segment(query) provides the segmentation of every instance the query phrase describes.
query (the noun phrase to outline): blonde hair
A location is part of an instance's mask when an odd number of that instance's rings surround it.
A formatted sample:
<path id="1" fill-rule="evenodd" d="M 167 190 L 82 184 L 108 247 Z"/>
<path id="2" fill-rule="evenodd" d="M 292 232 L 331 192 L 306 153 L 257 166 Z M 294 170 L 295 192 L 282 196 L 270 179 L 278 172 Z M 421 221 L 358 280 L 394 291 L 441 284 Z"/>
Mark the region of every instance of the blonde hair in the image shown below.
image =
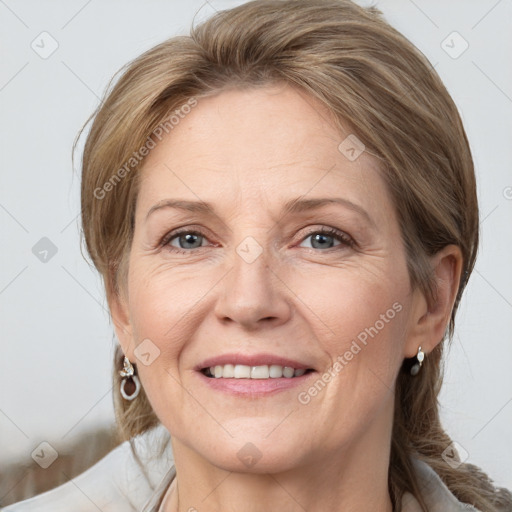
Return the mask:
<path id="1" fill-rule="evenodd" d="M 339 128 L 349 126 L 379 160 L 396 208 L 407 256 L 411 285 L 420 289 L 430 302 L 436 299 L 429 257 L 450 243 L 460 247 L 463 257 L 463 273 L 445 338 L 452 338 L 458 304 L 474 265 L 478 246 L 478 209 L 474 171 L 469 145 L 455 104 L 426 58 L 403 36 L 385 22 L 377 8 L 362 8 L 347 0 L 256 0 L 217 14 L 191 30 L 191 35 L 171 38 L 129 63 L 96 112 L 84 149 L 82 165 L 82 222 L 87 251 L 104 279 L 108 297 L 120 293 L 126 274 L 126 258 L 132 241 L 139 174 L 146 148 L 155 143 L 162 128 L 172 131 L 172 115 L 180 117 L 185 105 L 229 87 L 249 88 L 284 82 L 305 91 L 327 106 Z M 410 491 L 427 510 L 411 462 L 411 454 L 427 462 L 438 474 L 457 498 L 487 512 L 512 504 L 512 496 L 504 489 L 496 490 L 486 476 L 472 465 L 464 464 L 452 469 L 440 456 L 451 441 L 441 426 L 438 406 L 443 342 L 427 357 L 418 376 L 411 378 L 409 371 L 411 361 L 405 360 L 397 380 L 389 482 L 389 490 L 397 511 L 404 491 Z M 137 399 L 128 403 L 115 394 L 115 407 L 121 437 L 127 440 L 159 423 L 143 390 Z M 119 388 L 123 354 L 118 346 L 115 356 L 114 389 Z"/>

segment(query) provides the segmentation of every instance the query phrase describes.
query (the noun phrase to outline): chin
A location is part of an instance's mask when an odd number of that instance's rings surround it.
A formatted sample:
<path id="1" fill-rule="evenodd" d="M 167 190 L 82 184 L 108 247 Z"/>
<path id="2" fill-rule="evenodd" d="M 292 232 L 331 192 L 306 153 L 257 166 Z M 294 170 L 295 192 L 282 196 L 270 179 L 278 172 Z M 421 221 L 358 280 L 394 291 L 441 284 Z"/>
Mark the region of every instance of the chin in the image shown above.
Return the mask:
<path id="1" fill-rule="evenodd" d="M 213 465 L 226 471 L 241 473 L 261 474 L 285 472 L 303 464 L 306 458 L 304 436 L 297 431 L 296 435 L 286 432 L 279 435 L 275 433 L 262 435 L 240 431 L 237 435 L 223 442 L 217 439 L 205 440 L 208 446 L 198 447 L 198 453 Z"/>

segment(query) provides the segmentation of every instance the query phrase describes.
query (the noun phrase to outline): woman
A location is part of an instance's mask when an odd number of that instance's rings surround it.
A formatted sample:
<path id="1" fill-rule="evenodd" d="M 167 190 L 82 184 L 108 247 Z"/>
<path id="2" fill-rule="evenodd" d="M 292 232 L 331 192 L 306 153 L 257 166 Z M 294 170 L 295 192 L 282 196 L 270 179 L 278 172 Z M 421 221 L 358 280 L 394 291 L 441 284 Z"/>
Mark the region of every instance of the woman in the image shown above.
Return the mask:
<path id="1" fill-rule="evenodd" d="M 213 510 L 280 511 L 370 510 L 387 511 L 512 510 L 512 496 L 505 489 L 495 489 L 481 470 L 460 461 L 440 423 L 437 402 L 444 339 L 452 337 L 458 304 L 474 265 L 478 242 L 478 211 L 474 172 L 469 146 L 456 107 L 426 59 L 371 8 L 366 10 L 346 0 L 258 0 L 218 14 L 192 31 L 191 37 L 177 37 L 157 46 L 131 63 L 95 114 L 83 155 L 82 218 L 87 250 L 103 278 L 119 344 L 114 370 L 117 420 L 124 438 L 140 442 L 122 445 L 75 482 L 6 510 L 82 510 L 209 511 Z M 70 496 L 77 488 L 88 497 L 82 509 Z M 159 446 L 152 436 L 172 444 Z"/>

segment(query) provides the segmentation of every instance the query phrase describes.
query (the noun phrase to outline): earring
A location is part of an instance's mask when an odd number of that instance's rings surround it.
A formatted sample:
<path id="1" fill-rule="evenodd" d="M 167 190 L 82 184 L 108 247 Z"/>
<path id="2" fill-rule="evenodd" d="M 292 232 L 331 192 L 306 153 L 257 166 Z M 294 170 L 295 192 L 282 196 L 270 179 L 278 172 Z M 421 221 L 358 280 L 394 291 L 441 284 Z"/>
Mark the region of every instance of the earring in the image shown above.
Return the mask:
<path id="1" fill-rule="evenodd" d="M 414 376 L 418 374 L 422 365 L 424 358 L 425 355 L 420 346 L 418 349 L 418 352 L 416 358 L 417 358 L 417 362 L 411 367 L 410 373 Z"/>
<path id="2" fill-rule="evenodd" d="M 135 374 L 135 370 L 128 358 L 124 356 L 123 370 L 119 371 L 119 374 L 123 377 L 120 388 L 120 392 L 124 399 L 131 401 L 135 399 L 138 395 L 140 391 L 140 382 L 138 378 Z M 131 387 L 136 386 L 135 387 L 131 394 L 127 394 L 125 388 L 126 384 L 130 378 L 133 384 Z"/>

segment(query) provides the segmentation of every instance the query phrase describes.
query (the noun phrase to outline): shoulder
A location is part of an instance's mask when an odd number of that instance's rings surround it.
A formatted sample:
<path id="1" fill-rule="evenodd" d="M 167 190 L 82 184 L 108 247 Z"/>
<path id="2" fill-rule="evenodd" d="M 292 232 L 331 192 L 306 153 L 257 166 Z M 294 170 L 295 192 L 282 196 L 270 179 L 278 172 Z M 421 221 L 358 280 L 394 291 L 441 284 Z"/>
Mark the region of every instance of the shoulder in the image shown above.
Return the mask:
<path id="1" fill-rule="evenodd" d="M 130 442 L 124 442 L 83 473 L 64 484 L 54 489 L 24 501 L 3 508 L 1 512 L 98 512 L 123 512 L 140 510 L 144 504 L 152 495 L 156 487 L 167 473 L 172 462 L 172 455 L 168 432 L 160 426 L 136 437 L 133 442 L 137 456 L 134 455 Z"/>
<path id="2" fill-rule="evenodd" d="M 435 471 L 426 463 L 418 459 L 412 459 L 423 497 L 428 507 L 429 512 L 481 512 L 472 506 L 461 502 L 454 496 Z M 418 502 L 413 495 L 407 492 L 402 499 L 402 512 L 421 512 L 421 508 Z"/>

